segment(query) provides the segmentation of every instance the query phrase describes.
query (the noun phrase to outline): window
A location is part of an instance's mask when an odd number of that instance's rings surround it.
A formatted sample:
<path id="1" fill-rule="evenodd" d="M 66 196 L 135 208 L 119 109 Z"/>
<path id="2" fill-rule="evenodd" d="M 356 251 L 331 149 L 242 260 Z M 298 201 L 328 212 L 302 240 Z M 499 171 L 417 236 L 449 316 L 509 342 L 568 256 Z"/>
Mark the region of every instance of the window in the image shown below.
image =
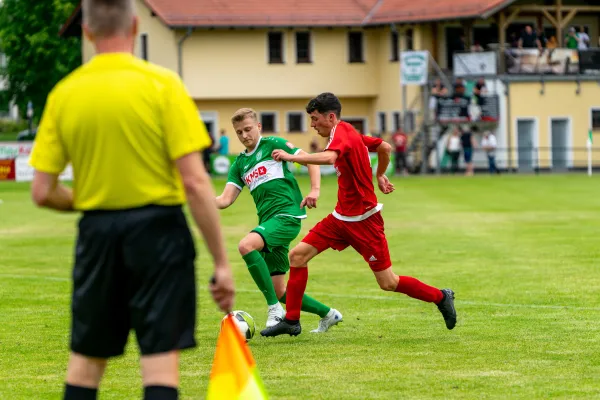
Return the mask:
<path id="1" fill-rule="evenodd" d="M 264 112 L 260 114 L 260 120 L 262 127 L 262 131 L 265 133 L 276 133 L 277 131 L 276 127 L 277 123 L 276 117 L 276 113 L 272 112 Z"/>
<path id="2" fill-rule="evenodd" d="M 392 31 L 390 37 L 390 42 L 391 46 L 390 51 L 390 61 L 399 61 L 399 36 L 397 31 Z"/>
<path id="3" fill-rule="evenodd" d="M 363 32 L 348 32 L 349 58 L 349 63 L 360 63 L 364 62 L 363 49 Z"/>
<path id="4" fill-rule="evenodd" d="M 409 51 L 414 50 L 414 34 L 413 29 L 407 29 L 405 32 L 405 43 L 406 49 L 403 50 Z"/>
<path id="5" fill-rule="evenodd" d="M 394 132 L 400 130 L 401 126 L 401 116 L 400 112 L 394 112 L 393 115 L 393 126 Z"/>
<path id="6" fill-rule="evenodd" d="M 144 33 L 140 35 L 140 55 L 143 60 L 148 60 L 148 35 Z"/>
<path id="7" fill-rule="evenodd" d="M 600 130 L 600 108 L 596 108 L 591 110 L 592 130 Z"/>
<path id="8" fill-rule="evenodd" d="M 268 40 L 269 64 L 279 64 L 283 63 L 283 32 L 268 32 Z"/>
<path id="9" fill-rule="evenodd" d="M 294 133 L 303 132 L 307 131 L 304 125 L 305 120 L 304 113 L 300 112 L 289 112 L 287 115 L 287 132 Z"/>
<path id="10" fill-rule="evenodd" d="M 297 63 L 311 63 L 311 53 L 310 38 L 311 40 L 310 32 L 296 32 L 296 47 Z"/>
<path id="11" fill-rule="evenodd" d="M 387 124 L 386 122 L 387 116 L 385 112 L 379 112 L 378 115 L 379 129 L 379 133 L 386 133 L 387 131 Z"/>

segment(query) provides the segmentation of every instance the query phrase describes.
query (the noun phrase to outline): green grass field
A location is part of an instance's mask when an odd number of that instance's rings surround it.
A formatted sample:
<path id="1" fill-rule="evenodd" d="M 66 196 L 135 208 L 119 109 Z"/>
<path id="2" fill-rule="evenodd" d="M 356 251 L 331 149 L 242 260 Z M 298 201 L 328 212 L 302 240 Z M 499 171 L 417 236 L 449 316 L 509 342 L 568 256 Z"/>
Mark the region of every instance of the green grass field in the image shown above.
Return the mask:
<path id="1" fill-rule="evenodd" d="M 365 262 L 350 249 L 340 253 L 330 250 L 311 262 L 307 293 L 342 311 L 345 321 L 322 336 L 308 333 L 317 325 L 318 317 L 303 313 L 303 334 L 298 337 L 254 338 L 250 345 L 269 395 L 274 399 L 509 399 L 600 398 L 600 275 L 599 271 L 600 189 L 597 178 L 580 175 L 520 176 L 394 179 L 398 190 L 388 197 L 378 196 L 385 203 L 384 216 L 395 272 L 416 277 L 438 287 L 453 287 L 460 321 L 454 331 L 447 331 L 436 307 L 401 295 L 381 292 Z M 63 215 L 35 208 L 30 202 L 27 184 L 0 183 L 0 399 L 60 399 L 68 353 L 70 277 L 76 215 Z M 201 399 L 205 396 L 221 315 L 211 302 L 205 285 L 212 270 L 204 246 L 198 238 L 200 256 L 197 264 L 201 291 L 199 297 L 198 348 L 182 354 L 182 399 Z M 250 312 L 261 329 L 266 319 L 266 306 L 237 252 L 237 243 L 256 223 L 254 207 L 246 190 L 233 207 L 221 213 L 237 287 L 236 308 Z M 126 355 L 110 363 L 101 390 L 100 399 L 141 398 L 137 348 L 132 335 Z M 323 182 L 319 208 L 310 212 L 301 235 L 335 207 L 336 181 L 327 177 Z M 224 181 L 216 180 L 216 191 L 221 191 Z M 300 186 L 306 189 L 309 181 L 303 179 Z"/>

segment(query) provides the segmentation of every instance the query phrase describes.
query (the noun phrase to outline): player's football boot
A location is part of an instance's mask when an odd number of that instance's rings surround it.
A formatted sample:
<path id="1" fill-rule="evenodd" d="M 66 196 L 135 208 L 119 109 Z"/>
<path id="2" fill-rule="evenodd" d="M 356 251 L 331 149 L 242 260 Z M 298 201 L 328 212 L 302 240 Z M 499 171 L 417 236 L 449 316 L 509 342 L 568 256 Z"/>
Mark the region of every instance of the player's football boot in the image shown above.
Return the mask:
<path id="1" fill-rule="evenodd" d="M 311 333 L 320 333 L 327 332 L 329 328 L 337 324 L 343 320 L 342 314 L 337 310 L 332 308 L 324 318 L 320 319 L 317 329 L 312 330 Z"/>
<path id="2" fill-rule="evenodd" d="M 261 331 L 261 336 L 271 337 L 285 334 L 289 334 L 291 336 L 298 336 L 301 332 L 301 326 L 299 322 L 294 324 L 289 323 L 285 318 L 276 325 L 265 329 Z"/>
<path id="3" fill-rule="evenodd" d="M 285 316 L 285 311 L 281 304 L 279 303 L 274 304 L 276 305 L 269 306 L 268 313 L 268 318 L 266 322 L 266 327 L 268 328 L 276 325 L 277 324 L 282 321 Z"/>
<path id="4" fill-rule="evenodd" d="M 457 314 L 454 305 L 454 300 L 455 296 L 453 291 L 450 289 L 442 289 L 443 295 L 444 293 L 444 298 L 437 306 L 443 317 L 446 325 L 449 330 L 451 330 L 455 327 L 457 320 Z"/>

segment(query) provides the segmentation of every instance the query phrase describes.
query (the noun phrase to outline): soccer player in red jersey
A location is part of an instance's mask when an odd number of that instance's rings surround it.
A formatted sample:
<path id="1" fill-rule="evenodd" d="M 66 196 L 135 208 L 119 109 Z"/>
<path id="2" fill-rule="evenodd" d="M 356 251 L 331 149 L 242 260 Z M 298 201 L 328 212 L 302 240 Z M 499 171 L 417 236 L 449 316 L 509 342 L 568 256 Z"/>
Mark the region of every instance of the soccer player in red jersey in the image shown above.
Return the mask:
<path id="1" fill-rule="evenodd" d="M 274 336 L 285 334 L 296 336 L 301 333 L 300 314 L 302 299 L 308 280 L 307 263 L 318 254 L 329 248 L 341 251 L 350 246 L 361 254 L 372 270 L 381 290 L 399 292 L 420 300 L 436 304 L 444 319 L 447 329 L 454 329 L 457 320 L 454 305 L 454 292 L 450 289 L 437 289 L 409 276 L 398 276 L 393 272 L 381 214 L 382 204 L 378 203 L 374 189 L 369 152 L 378 152 L 377 184 L 383 194 L 391 194 L 395 188 L 384 174 L 390 162 L 391 146 L 380 139 L 359 134 L 351 125 L 340 120 L 342 106 L 338 98 L 332 93 L 322 93 L 308 103 L 306 110 L 311 118 L 311 126 L 323 137 L 329 137 L 329 142 L 323 153 L 294 155 L 278 150 L 273 151 L 272 156 L 275 160 L 317 165 L 334 165 L 338 178 L 338 202 L 333 212 L 317 224 L 289 254 L 291 268 L 287 288 L 287 307 L 285 319 L 277 324 L 260 332 L 264 336 Z"/>

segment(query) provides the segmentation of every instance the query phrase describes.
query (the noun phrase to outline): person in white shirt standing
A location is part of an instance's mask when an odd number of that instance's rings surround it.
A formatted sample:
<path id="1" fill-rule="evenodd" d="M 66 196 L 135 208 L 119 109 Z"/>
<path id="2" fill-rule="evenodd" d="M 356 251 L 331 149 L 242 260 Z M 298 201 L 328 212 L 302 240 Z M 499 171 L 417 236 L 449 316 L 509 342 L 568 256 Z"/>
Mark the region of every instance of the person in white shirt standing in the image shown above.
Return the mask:
<path id="1" fill-rule="evenodd" d="M 495 161 L 496 155 L 497 141 L 495 135 L 489 130 L 485 132 L 481 142 L 481 146 L 486 152 L 488 160 L 490 174 L 500 173 L 496 166 L 496 162 Z"/>
<path id="2" fill-rule="evenodd" d="M 578 47 L 579 50 L 584 50 L 589 48 L 590 44 L 590 39 L 589 35 L 585 32 L 585 28 L 581 25 L 579 32 L 577 33 Z"/>

